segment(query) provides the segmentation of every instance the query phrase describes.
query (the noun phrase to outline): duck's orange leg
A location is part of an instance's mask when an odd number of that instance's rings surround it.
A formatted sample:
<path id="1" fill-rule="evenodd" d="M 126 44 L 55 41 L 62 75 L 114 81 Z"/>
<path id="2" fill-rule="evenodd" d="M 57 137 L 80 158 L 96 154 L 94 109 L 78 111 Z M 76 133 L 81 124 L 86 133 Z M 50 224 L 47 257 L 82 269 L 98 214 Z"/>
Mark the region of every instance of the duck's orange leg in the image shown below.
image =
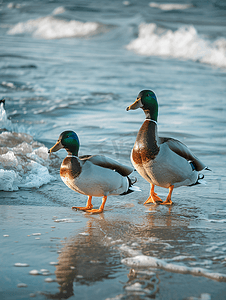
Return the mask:
<path id="1" fill-rule="evenodd" d="M 85 211 L 89 210 L 93 208 L 93 206 L 91 202 L 92 200 L 92 196 L 88 196 L 88 198 L 87 202 L 86 207 L 79 207 L 73 206 L 72 209 L 77 209 Z"/>
<path id="2" fill-rule="evenodd" d="M 163 203 L 160 204 L 164 205 L 172 205 L 173 203 L 171 199 L 171 197 L 174 187 L 174 185 L 173 185 L 169 187 L 169 193 L 166 199 Z"/>
<path id="3" fill-rule="evenodd" d="M 100 209 L 95 209 L 85 210 L 88 212 L 92 214 L 98 214 L 103 212 L 104 208 L 107 198 L 107 196 L 104 196 L 102 199 L 102 203 L 100 207 L 98 208 Z"/>
<path id="4" fill-rule="evenodd" d="M 154 192 L 154 189 L 155 185 L 151 184 L 150 195 L 148 199 L 144 202 L 144 205 L 150 203 L 163 202 L 161 198 L 156 195 L 158 194 Z"/>

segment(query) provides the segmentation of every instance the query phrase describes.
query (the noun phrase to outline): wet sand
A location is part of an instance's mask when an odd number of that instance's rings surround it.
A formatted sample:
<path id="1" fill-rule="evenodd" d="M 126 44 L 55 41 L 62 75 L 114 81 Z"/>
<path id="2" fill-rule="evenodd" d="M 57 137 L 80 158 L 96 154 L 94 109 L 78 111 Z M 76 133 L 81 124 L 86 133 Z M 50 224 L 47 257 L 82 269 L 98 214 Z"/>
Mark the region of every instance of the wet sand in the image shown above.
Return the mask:
<path id="1" fill-rule="evenodd" d="M 26 299 L 85 299 L 217 299 L 226 299 L 226 243 L 225 239 L 226 227 L 224 201 L 222 191 L 216 182 L 206 186 L 184 187 L 176 189 L 173 196 L 174 205 L 170 207 L 158 205 L 142 205 L 148 193 L 149 185 L 138 176 L 140 186 L 144 192 L 131 194 L 119 197 L 109 197 L 106 204 L 104 213 L 99 215 L 90 215 L 84 212 L 71 210 L 71 205 L 86 203 L 86 197 L 75 193 L 59 182 L 44 186 L 36 191 L 20 191 L 22 205 L 15 205 L 13 193 L 7 192 L 1 192 L 5 199 L 5 205 L 1 205 L 0 213 L 1 269 L 0 298 L 9 300 Z M 214 187 L 217 200 L 213 210 L 213 202 L 210 192 Z M 149 265 L 143 260 L 147 257 L 157 263 L 154 267 Z M 167 194 L 167 190 L 158 188 L 157 191 L 163 199 Z M 101 198 L 94 198 L 94 206 L 98 208 Z M 47 202 L 51 197 L 55 198 L 55 202 Z M 209 205 L 213 211 L 209 214 Z M 42 205 L 46 198 L 46 206 Z M 139 265 L 132 265 L 135 261 Z"/>

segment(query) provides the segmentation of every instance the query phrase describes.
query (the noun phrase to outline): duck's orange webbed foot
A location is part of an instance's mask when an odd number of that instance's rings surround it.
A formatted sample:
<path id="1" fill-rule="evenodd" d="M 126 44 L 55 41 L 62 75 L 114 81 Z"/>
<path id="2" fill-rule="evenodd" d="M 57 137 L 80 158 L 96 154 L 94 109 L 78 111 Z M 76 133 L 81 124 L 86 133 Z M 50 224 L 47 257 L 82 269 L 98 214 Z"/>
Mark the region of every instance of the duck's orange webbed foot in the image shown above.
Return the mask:
<path id="1" fill-rule="evenodd" d="M 89 209 L 91 210 L 87 210 L 85 211 L 91 214 L 99 214 L 103 212 L 103 210 L 101 209 Z"/>
<path id="2" fill-rule="evenodd" d="M 86 207 L 79 207 L 73 206 L 72 209 L 81 210 L 85 211 L 90 210 L 94 207 L 93 206 L 91 202 L 92 200 L 92 196 L 88 196 L 88 198 L 87 202 Z"/>
<path id="3" fill-rule="evenodd" d="M 158 198 L 157 193 L 154 192 L 154 186 L 155 185 L 151 184 L 150 196 L 149 197 L 144 203 L 144 205 L 149 203 L 153 203 L 156 204 L 158 202 L 163 202 L 163 201 L 159 196 Z"/>
<path id="4" fill-rule="evenodd" d="M 158 202 L 163 202 L 163 200 L 159 197 L 156 195 L 158 194 L 150 196 L 149 197 L 144 203 L 144 205 L 147 204 L 152 203 L 156 204 Z"/>
<path id="5" fill-rule="evenodd" d="M 85 211 L 90 210 L 94 207 L 93 206 L 92 204 L 89 206 L 83 207 L 79 207 L 73 206 L 72 209 L 81 210 Z"/>
<path id="6" fill-rule="evenodd" d="M 168 200 L 166 199 L 165 201 L 160 204 L 163 205 L 172 205 L 174 203 L 170 200 Z"/>
<path id="7" fill-rule="evenodd" d="M 87 210 L 85 211 L 91 214 L 98 214 L 103 212 L 104 208 L 107 198 L 107 196 L 104 196 L 102 199 L 102 203 L 100 207 L 98 208 L 100 209 L 93 209 Z"/>
<path id="8" fill-rule="evenodd" d="M 173 203 L 171 199 L 172 192 L 174 188 L 174 185 L 173 185 L 169 187 L 169 193 L 166 199 L 163 203 L 160 204 L 162 205 L 172 205 Z"/>

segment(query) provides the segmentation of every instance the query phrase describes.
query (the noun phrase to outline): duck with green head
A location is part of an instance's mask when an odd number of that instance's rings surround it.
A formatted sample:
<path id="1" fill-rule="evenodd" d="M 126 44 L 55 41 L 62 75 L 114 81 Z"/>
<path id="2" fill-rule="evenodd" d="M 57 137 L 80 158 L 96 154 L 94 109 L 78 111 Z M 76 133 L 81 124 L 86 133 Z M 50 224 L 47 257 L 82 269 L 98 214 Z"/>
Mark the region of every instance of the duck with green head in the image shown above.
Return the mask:
<path id="1" fill-rule="evenodd" d="M 87 155 L 78 157 L 79 147 L 79 140 L 77 134 L 72 131 L 65 131 L 60 134 L 57 142 L 49 151 L 49 153 L 55 152 L 63 148 L 67 151 L 68 154 L 61 164 L 60 173 L 61 178 L 68 187 L 77 192 L 88 196 L 87 206 L 83 207 L 72 207 L 72 209 L 77 209 L 89 212 L 90 213 L 99 213 L 103 212 L 108 195 L 124 195 L 134 191 L 139 191 L 138 187 L 132 186 L 136 182 L 136 178 L 129 178 L 128 175 L 132 173 L 134 169 L 133 168 L 120 163 L 108 157 L 101 155 Z M 92 200 L 92 196 L 102 197 L 102 203 L 99 209 L 93 209 Z"/>
<path id="2" fill-rule="evenodd" d="M 176 139 L 170 138 L 159 137 L 157 129 L 158 105 L 157 98 L 154 92 L 150 90 L 142 90 L 139 94 L 135 102 L 127 108 L 127 111 L 142 108 L 145 114 L 146 118 L 138 133 L 134 146 L 131 153 L 131 159 L 132 163 L 140 175 L 149 182 L 151 186 L 150 191 L 150 195 L 144 204 L 161 202 L 161 204 L 171 205 L 172 203 L 171 197 L 174 188 L 182 186 L 187 186 L 196 184 L 204 176 L 198 173 L 204 169 L 208 169 L 185 145 Z M 154 191 L 155 185 L 166 188 L 169 188 L 168 196 L 164 202 L 162 200 Z"/>

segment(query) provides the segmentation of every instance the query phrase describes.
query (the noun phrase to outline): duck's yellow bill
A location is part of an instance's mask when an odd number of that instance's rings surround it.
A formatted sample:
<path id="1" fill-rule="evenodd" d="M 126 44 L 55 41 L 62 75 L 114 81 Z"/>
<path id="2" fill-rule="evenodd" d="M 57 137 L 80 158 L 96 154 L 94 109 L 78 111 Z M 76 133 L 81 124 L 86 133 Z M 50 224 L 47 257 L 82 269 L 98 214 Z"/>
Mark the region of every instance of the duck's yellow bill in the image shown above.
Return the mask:
<path id="1" fill-rule="evenodd" d="M 126 108 L 127 112 L 129 110 L 135 110 L 142 107 L 143 105 L 141 101 L 141 98 L 137 98 L 135 102 L 131 105 Z"/>
<path id="2" fill-rule="evenodd" d="M 61 142 L 62 141 L 58 141 L 53 147 L 48 150 L 48 154 L 49 153 L 55 152 L 63 148 L 63 146 Z"/>

